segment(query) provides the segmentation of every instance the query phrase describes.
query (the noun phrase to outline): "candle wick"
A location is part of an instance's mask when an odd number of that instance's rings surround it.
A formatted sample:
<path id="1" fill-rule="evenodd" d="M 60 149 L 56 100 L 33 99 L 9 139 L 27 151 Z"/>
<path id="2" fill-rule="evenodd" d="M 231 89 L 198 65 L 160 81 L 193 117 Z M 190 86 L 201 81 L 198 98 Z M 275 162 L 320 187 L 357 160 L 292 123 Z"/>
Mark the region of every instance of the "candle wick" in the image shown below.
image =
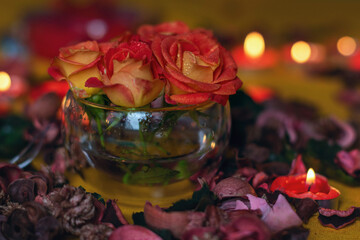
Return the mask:
<path id="1" fill-rule="evenodd" d="M 311 183 L 308 188 L 308 192 L 309 192 L 312 185 Z"/>

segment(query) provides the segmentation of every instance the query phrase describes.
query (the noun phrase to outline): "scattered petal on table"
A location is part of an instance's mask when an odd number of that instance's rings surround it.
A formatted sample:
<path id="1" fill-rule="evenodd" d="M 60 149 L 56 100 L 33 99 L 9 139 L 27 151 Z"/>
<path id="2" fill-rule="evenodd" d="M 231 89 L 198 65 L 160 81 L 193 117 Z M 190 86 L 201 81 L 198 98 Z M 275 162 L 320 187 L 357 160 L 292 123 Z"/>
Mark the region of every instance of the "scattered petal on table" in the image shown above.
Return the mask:
<path id="1" fill-rule="evenodd" d="M 338 229 L 342 228 L 352 223 L 356 220 L 356 218 L 360 216 L 360 213 L 359 208 L 354 207 L 350 207 L 349 209 L 344 211 L 331 209 L 321 208 L 319 210 L 319 216 L 318 218 L 321 224 L 325 226 L 333 228 Z"/>
<path id="2" fill-rule="evenodd" d="M 205 219 L 205 213 L 201 212 L 194 212 L 190 211 L 182 212 L 166 212 L 161 209 L 157 207 L 152 206 L 148 201 L 144 208 L 144 215 L 146 223 L 150 226 L 159 229 L 166 229 L 171 231 L 174 236 L 180 238 L 185 230 L 187 230 L 188 225 L 192 227 L 190 228 L 202 227 L 202 224 Z"/>
<path id="3" fill-rule="evenodd" d="M 148 229 L 141 226 L 133 225 L 125 225 L 120 227 L 113 231 L 109 238 L 109 240 L 155 240 L 161 240 L 161 238 L 153 232 Z"/>

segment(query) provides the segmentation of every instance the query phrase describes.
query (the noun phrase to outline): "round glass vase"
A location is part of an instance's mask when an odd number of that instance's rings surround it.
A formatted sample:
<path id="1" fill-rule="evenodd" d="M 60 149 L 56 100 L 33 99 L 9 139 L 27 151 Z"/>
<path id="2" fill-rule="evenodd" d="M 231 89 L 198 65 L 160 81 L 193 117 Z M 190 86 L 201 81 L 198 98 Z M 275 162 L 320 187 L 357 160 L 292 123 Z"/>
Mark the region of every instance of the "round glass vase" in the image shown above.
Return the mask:
<path id="1" fill-rule="evenodd" d="M 146 201 L 150 201 L 163 207 L 183 198 L 191 197 L 194 188 L 190 180 L 191 176 L 195 181 L 197 175 L 205 166 L 218 161 L 228 143 L 231 123 L 229 102 L 224 106 L 214 102 L 208 102 L 196 105 L 186 106 L 176 106 L 160 108 L 128 108 L 113 106 L 101 105 L 82 99 L 74 97 L 73 93 L 69 91 L 64 105 L 65 127 L 66 137 L 65 146 L 67 150 L 69 161 L 77 163 L 76 167 L 86 190 L 96 191 L 104 197 L 115 198 L 123 211 L 131 213 L 142 209 Z"/>

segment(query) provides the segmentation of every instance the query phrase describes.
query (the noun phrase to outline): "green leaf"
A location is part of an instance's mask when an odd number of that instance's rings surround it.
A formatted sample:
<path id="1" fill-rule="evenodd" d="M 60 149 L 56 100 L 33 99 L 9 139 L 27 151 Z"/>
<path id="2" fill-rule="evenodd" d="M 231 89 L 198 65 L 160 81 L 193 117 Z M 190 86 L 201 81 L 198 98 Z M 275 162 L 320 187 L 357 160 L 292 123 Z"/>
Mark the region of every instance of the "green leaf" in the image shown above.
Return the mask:
<path id="1" fill-rule="evenodd" d="M 157 184 L 159 183 L 166 184 L 172 179 L 176 177 L 179 173 L 178 171 L 166 168 L 160 167 L 155 167 L 143 166 L 142 169 L 128 176 L 127 177 L 127 183 L 132 184 Z"/>
<path id="2" fill-rule="evenodd" d="M 165 210 L 165 211 L 169 212 L 176 211 L 186 211 L 191 210 L 200 211 L 204 211 L 208 205 L 212 205 L 214 204 L 216 200 L 216 196 L 215 195 L 209 188 L 205 183 L 202 188 L 199 190 L 194 192 L 191 199 L 184 200 L 180 200 L 174 203 L 172 206 Z"/>

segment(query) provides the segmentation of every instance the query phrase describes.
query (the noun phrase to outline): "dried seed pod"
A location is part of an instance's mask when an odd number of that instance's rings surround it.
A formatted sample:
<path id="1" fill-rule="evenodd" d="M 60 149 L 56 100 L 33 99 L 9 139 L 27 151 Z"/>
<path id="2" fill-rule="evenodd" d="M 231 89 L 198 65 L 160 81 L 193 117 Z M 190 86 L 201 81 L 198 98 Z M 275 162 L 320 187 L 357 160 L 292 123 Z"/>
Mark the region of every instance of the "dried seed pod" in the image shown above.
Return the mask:
<path id="1" fill-rule="evenodd" d="M 229 197 L 242 197 L 247 195 L 248 194 L 256 195 L 255 191 L 250 184 L 246 181 L 236 177 L 230 177 L 220 181 L 215 187 L 213 191 L 217 196 L 221 199 Z"/>
<path id="2" fill-rule="evenodd" d="M 35 198 L 35 194 L 34 192 L 35 188 L 35 184 L 33 180 L 27 179 L 17 179 L 8 186 L 8 193 L 10 197 L 11 201 L 15 202 L 22 203 L 29 201 L 33 201 Z"/>

